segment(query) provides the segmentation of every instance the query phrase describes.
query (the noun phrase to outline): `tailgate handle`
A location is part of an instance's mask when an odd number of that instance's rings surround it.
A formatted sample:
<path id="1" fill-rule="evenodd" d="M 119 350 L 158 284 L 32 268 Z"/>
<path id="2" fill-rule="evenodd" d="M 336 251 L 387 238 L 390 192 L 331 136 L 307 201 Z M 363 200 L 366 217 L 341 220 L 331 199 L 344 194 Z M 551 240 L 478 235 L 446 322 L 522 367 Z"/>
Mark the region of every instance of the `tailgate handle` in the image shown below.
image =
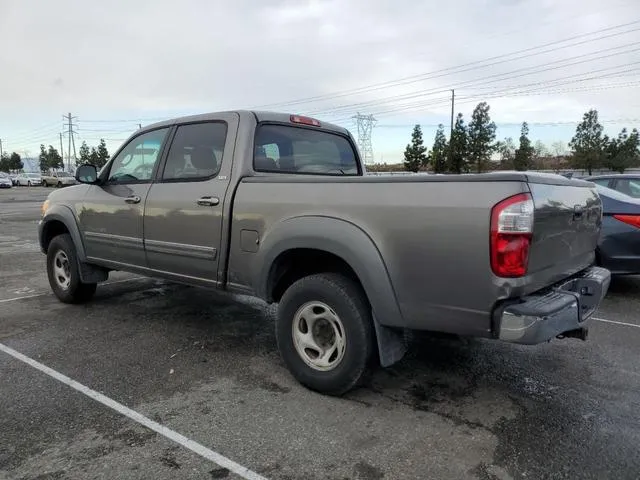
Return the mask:
<path id="1" fill-rule="evenodd" d="M 584 210 L 582 206 L 580 205 L 575 205 L 573 211 L 573 218 L 576 219 L 581 218 L 583 214 Z"/>

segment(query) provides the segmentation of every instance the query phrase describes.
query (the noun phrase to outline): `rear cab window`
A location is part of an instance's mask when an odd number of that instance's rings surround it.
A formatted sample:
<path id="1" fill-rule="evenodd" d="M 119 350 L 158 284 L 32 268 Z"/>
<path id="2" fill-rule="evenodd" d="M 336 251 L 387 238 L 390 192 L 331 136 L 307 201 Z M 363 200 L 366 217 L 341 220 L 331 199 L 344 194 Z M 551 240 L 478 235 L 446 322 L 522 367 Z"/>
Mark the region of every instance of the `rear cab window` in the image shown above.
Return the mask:
<path id="1" fill-rule="evenodd" d="M 256 132 L 254 155 L 254 171 L 261 172 L 292 174 L 352 176 L 362 174 L 354 146 L 347 137 L 335 132 L 308 127 L 264 123 L 258 125 Z"/>

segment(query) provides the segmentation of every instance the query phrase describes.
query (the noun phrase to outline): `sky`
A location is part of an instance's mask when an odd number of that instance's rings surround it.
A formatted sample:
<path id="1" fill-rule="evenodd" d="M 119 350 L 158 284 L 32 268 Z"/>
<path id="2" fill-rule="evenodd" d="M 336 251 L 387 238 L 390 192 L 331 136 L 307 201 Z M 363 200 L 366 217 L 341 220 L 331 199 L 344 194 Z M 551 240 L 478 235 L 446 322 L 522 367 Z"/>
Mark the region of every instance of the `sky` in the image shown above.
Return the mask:
<path id="1" fill-rule="evenodd" d="M 82 141 L 95 146 L 102 137 L 113 152 L 139 125 L 181 115 L 239 108 L 256 108 L 304 114 L 343 125 L 357 135 L 353 114 L 374 115 L 377 121 L 372 136 L 375 162 L 399 163 L 414 124 L 422 125 L 426 145 L 431 145 L 437 124 L 443 123 L 448 134 L 451 111 L 451 89 L 455 89 L 455 113 L 462 112 L 467 123 L 477 102 L 488 101 L 499 139 L 511 136 L 517 141 L 522 120 L 530 124 L 530 137 L 548 144 L 569 141 L 584 112 L 595 107 L 607 132 L 616 135 L 621 128 L 640 127 L 640 11 L 635 0 L 459 0 L 455 2 L 379 0 L 149 0 L 94 2 L 75 0 L 0 0 L 0 66 L 0 137 L 4 149 L 36 157 L 41 143 L 59 147 L 64 115 L 73 114 L 76 150 Z M 68 137 L 63 136 L 63 150 L 67 151 Z"/>

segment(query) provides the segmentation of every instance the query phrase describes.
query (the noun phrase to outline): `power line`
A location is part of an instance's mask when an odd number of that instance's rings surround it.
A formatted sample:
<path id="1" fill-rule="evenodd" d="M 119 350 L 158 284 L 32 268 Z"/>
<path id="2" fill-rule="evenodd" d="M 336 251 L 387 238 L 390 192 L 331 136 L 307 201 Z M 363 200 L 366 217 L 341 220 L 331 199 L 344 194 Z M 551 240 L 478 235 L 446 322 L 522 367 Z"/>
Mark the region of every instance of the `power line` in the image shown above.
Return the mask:
<path id="1" fill-rule="evenodd" d="M 566 76 L 551 80 L 530 83 L 525 86 L 533 86 L 537 85 L 548 88 L 560 86 L 572 83 L 578 83 L 603 78 L 607 78 L 607 75 L 585 76 L 610 70 L 640 64 L 640 61 L 633 63 L 602 68 L 588 72 L 583 72 Z M 442 105 L 448 102 L 448 96 L 436 99 L 427 99 L 408 104 L 392 105 L 386 106 L 390 109 L 374 112 L 377 115 L 379 115 L 406 110 L 410 108 Z M 617 74 L 638 70 L 636 68 L 614 73 Z M 416 98 L 423 95 L 413 95 L 406 99 Z M 508 88 L 504 90 L 495 90 L 505 93 L 511 90 Z M 486 96 L 486 94 L 479 94 L 479 98 Z M 383 102 L 378 106 L 383 107 L 385 106 Z M 562 82 L 569 79 L 575 80 Z M 368 107 L 376 106 L 373 104 Z M 474 89 L 477 86 L 473 85 Z"/>
<path id="2" fill-rule="evenodd" d="M 450 84 L 446 88 L 440 87 L 414 92 L 403 94 L 390 96 L 379 99 L 353 103 L 335 107 L 308 112 L 309 115 L 340 113 L 344 110 L 351 110 L 359 108 L 368 108 L 378 105 L 391 102 L 395 100 L 405 100 L 448 92 L 452 88 L 459 89 L 463 87 L 476 87 L 475 83 L 482 85 L 492 84 L 501 81 L 508 80 L 574 66 L 594 61 L 595 60 L 607 59 L 616 56 L 640 51 L 640 47 L 625 51 L 608 54 L 593 58 L 583 58 L 593 54 L 584 54 L 533 66 L 519 68 L 508 72 L 494 74 L 461 82 L 456 84 Z M 636 64 L 640 62 L 628 63 L 614 67 L 608 67 L 608 69 L 622 67 Z M 556 64 L 580 58 L 584 59 L 577 61 L 560 65 Z M 593 53 L 600 53 L 621 47 L 615 47 Z M 623 47 L 640 45 L 639 41 Z"/>
<path id="3" fill-rule="evenodd" d="M 296 105 L 364 93 L 382 89 L 406 84 L 432 78 L 437 74 L 448 72 L 447 76 L 457 72 L 451 71 L 473 66 L 478 68 L 481 64 L 529 52 L 533 52 L 532 54 L 518 57 L 507 61 L 517 60 L 583 44 L 634 32 L 639 29 L 634 29 L 626 31 L 589 39 L 576 43 L 567 45 L 546 51 L 539 52 L 539 49 L 568 42 L 596 34 L 630 26 L 640 24 L 640 19 L 626 23 L 612 26 L 559 40 L 538 45 L 504 54 L 498 55 L 481 60 L 474 61 L 421 74 L 404 77 L 398 79 L 342 91 L 289 101 L 279 102 L 258 106 L 253 108 L 266 108 Z M 484 65 L 480 68 L 493 65 Z"/>
<path id="4" fill-rule="evenodd" d="M 106 119 L 83 119 L 82 122 L 89 123 L 134 123 L 152 121 L 150 122 L 167 120 L 169 117 L 154 117 L 150 118 L 145 118 L 123 119 L 116 119 L 112 120 Z"/>

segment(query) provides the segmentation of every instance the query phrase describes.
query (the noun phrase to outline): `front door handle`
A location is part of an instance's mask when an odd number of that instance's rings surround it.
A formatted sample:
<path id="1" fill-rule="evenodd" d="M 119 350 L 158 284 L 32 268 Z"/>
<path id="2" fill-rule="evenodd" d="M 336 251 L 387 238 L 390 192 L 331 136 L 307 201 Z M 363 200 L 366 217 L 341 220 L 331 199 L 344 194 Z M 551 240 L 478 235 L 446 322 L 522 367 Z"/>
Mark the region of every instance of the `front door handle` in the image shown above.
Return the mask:
<path id="1" fill-rule="evenodd" d="M 208 196 L 204 196 L 197 200 L 197 204 L 201 206 L 215 206 L 219 204 L 219 198 L 215 197 Z"/>
<path id="2" fill-rule="evenodd" d="M 133 195 L 126 198 L 125 197 L 125 202 L 131 204 L 136 204 L 140 202 L 141 200 L 141 198 L 140 197 L 136 195 Z"/>

